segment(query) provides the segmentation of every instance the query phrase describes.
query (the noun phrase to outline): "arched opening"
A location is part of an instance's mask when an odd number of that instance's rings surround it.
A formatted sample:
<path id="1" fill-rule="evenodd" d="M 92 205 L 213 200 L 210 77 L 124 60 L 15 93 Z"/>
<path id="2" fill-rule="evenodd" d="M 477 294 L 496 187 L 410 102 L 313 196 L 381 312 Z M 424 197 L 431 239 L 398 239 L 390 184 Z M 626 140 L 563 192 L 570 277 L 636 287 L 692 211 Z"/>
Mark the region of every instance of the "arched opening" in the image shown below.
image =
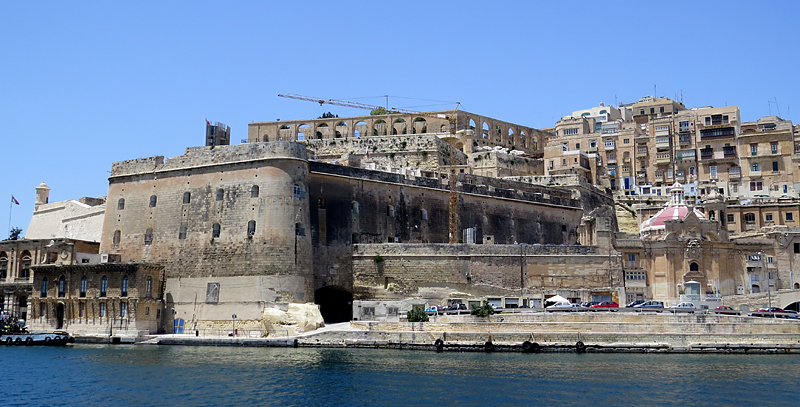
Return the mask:
<path id="1" fill-rule="evenodd" d="M 150 208 L 156 207 L 157 203 L 157 197 L 156 195 L 152 195 L 150 198 L 149 205 Z"/>
<path id="2" fill-rule="evenodd" d="M 469 120 L 469 129 L 475 130 L 474 129 L 476 128 L 476 124 L 474 120 L 471 117 Z"/>
<path id="3" fill-rule="evenodd" d="M 800 289 L 800 283 L 795 283 L 794 285 L 794 289 Z"/>
<path id="4" fill-rule="evenodd" d="M 306 124 L 302 124 L 298 127 L 297 136 L 297 140 L 299 141 L 303 141 L 307 139 L 307 134 L 310 130 L 310 126 Z"/>
<path id="5" fill-rule="evenodd" d="M 484 139 L 488 139 L 489 137 L 489 127 L 488 123 L 484 122 L 482 126 L 482 138 Z"/>
<path id="6" fill-rule="evenodd" d="M 346 123 L 342 121 L 337 124 L 335 128 L 335 138 L 340 138 L 344 135 L 345 137 L 349 136 L 349 131 Z"/>
<path id="7" fill-rule="evenodd" d="M 412 133 L 416 134 L 421 133 L 427 133 L 427 123 L 426 119 L 421 117 L 418 117 L 414 119 L 414 120 L 412 128 Z"/>
<path id="8" fill-rule="evenodd" d="M 525 131 L 521 131 L 520 134 L 519 139 L 520 137 L 520 143 L 523 148 L 527 148 L 527 139 Z"/>
<path id="9" fill-rule="evenodd" d="M 513 129 L 509 127 L 507 136 L 508 138 L 508 142 L 512 145 L 514 145 L 515 139 L 515 133 Z"/>
<path id="10" fill-rule="evenodd" d="M 326 123 L 322 123 L 317 126 L 316 132 L 315 134 L 317 139 L 323 139 L 323 137 L 327 137 L 330 133 L 328 125 Z"/>
<path id="11" fill-rule="evenodd" d="M 392 133 L 393 135 L 402 134 L 407 134 L 407 128 L 406 123 L 404 119 L 397 119 L 393 122 L 393 126 Z"/>
<path id="12" fill-rule="evenodd" d="M 374 122 L 373 129 L 373 136 L 381 136 L 386 135 L 387 123 L 383 120 L 381 119 Z"/>
<path id="13" fill-rule="evenodd" d="M 59 298 L 64 298 L 66 293 L 66 284 L 65 277 L 66 276 L 62 275 L 59 277 L 58 284 L 58 292 L 57 294 Z"/>
<path id="14" fill-rule="evenodd" d="M 786 310 L 789 310 L 797 312 L 800 312 L 800 302 L 795 302 L 790 304 L 785 307 L 782 307 Z M 795 284 L 795 288 L 799 288 L 797 287 L 800 286 L 800 284 L 796 283 Z"/>
<path id="15" fill-rule="evenodd" d="M 326 286 L 315 291 L 315 303 L 320 306 L 320 311 L 325 323 L 349 322 L 352 318 L 352 303 L 353 297 L 352 293 L 341 287 L 335 286 Z"/>
<path id="16" fill-rule="evenodd" d="M 690 271 L 699 271 L 699 266 L 696 262 L 692 262 L 690 265 Z"/>
<path id="17" fill-rule="evenodd" d="M 63 303 L 59 303 L 56 307 L 56 329 L 62 329 L 64 325 L 64 323 L 65 307 Z"/>
<path id="18" fill-rule="evenodd" d="M 354 137 L 361 137 L 362 134 L 367 134 L 368 136 L 368 126 L 366 122 L 362 121 L 359 122 L 354 125 Z"/>

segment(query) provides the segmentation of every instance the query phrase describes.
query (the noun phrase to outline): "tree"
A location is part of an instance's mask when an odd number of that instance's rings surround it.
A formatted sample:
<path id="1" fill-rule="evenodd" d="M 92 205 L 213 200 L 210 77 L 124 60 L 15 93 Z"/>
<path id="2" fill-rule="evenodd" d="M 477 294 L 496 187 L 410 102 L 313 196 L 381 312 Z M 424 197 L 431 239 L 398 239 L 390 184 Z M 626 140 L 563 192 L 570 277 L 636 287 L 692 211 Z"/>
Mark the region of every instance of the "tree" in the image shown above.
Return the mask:
<path id="1" fill-rule="evenodd" d="M 323 119 L 330 118 L 338 118 L 339 116 L 334 114 L 330 112 L 326 112 L 328 113 L 323 113 L 321 117 L 318 117 Z"/>
<path id="2" fill-rule="evenodd" d="M 494 314 L 494 308 L 487 302 L 489 301 L 484 301 L 482 306 L 472 306 L 471 315 L 479 317 L 486 317 L 490 316 Z"/>
<path id="3" fill-rule="evenodd" d="M 10 230 L 9 236 L 8 240 L 17 240 L 19 239 L 22 232 L 22 228 L 15 227 Z"/>
<path id="4" fill-rule="evenodd" d="M 379 107 L 370 111 L 370 115 L 380 115 L 395 114 L 399 114 L 399 112 L 395 111 L 390 111 L 383 107 Z"/>
<path id="5" fill-rule="evenodd" d="M 428 322 L 430 317 L 426 314 L 424 310 L 418 307 L 414 307 L 413 309 L 407 312 L 407 318 L 408 322 Z"/>

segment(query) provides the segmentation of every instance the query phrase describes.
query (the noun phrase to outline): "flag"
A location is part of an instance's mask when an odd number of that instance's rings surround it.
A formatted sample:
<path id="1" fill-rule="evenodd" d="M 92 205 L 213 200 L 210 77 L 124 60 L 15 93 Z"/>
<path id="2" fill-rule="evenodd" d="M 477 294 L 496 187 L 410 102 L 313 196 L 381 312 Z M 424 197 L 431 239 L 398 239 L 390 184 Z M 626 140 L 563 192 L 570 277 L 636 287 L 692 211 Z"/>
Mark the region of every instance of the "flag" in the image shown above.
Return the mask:
<path id="1" fill-rule="evenodd" d="M 15 199 L 13 195 L 12 194 L 11 201 L 11 202 L 17 205 L 19 205 L 19 202 Z"/>
<path id="2" fill-rule="evenodd" d="M 210 126 L 210 122 L 207 120 L 207 117 L 205 120 L 207 124 L 207 126 Z"/>

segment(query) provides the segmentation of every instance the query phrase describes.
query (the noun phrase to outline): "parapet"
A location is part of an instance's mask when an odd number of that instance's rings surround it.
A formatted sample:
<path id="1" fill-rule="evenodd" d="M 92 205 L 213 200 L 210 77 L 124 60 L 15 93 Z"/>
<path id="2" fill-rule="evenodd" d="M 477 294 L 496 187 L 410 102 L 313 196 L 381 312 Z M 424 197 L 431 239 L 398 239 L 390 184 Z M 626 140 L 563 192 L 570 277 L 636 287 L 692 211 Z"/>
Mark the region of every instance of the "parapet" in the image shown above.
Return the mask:
<path id="1" fill-rule="evenodd" d="M 237 145 L 202 147 L 188 147 L 184 155 L 165 159 L 161 156 L 116 162 L 112 164 L 111 177 L 185 169 L 243 162 L 276 159 L 288 159 L 307 160 L 306 149 L 303 145 L 292 142 L 264 142 L 262 143 L 246 143 Z"/>

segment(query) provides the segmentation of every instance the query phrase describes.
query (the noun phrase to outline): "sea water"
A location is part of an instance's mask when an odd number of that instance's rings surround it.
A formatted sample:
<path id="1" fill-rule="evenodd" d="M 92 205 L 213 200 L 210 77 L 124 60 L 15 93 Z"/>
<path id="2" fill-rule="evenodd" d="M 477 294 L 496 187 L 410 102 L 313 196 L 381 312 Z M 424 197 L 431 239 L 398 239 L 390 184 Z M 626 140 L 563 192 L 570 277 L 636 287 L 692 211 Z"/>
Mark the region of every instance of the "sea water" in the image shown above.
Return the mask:
<path id="1" fill-rule="evenodd" d="M 65 347 L 0 347 L 0 368 L 4 372 L 0 392 L 3 406 L 41 405 L 110 406 L 387 406 L 663 406 L 800 405 L 798 382 L 800 355 L 666 354 L 622 354 L 437 352 L 365 349 L 208 347 L 136 345 L 77 345 Z"/>

